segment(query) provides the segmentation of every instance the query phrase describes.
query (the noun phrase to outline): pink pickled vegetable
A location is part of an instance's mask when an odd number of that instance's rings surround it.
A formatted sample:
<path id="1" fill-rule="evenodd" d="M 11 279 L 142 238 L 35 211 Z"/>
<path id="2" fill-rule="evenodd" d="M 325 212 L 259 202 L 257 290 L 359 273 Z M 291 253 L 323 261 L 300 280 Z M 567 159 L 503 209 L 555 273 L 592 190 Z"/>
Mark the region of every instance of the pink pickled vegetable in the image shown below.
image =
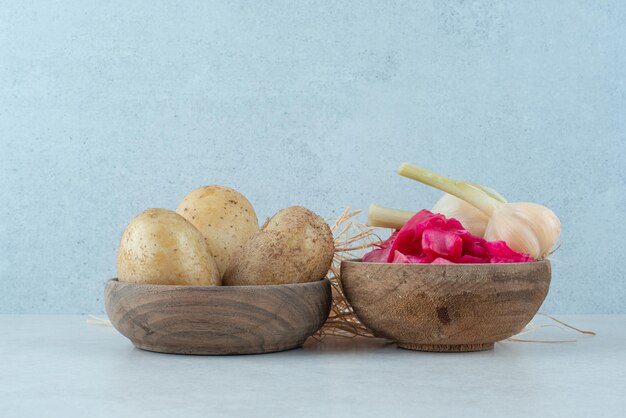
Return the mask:
<path id="1" fill-rule="evenodd" d="M 397 229 L 388 239 L 384 241 L 379 244 L 373 244 L 378 247 L 378 248 L 367 253 L 362 257 L 362 261 L 367 262 L 380 262 L 384 263 L 388 262 L 389 254 L 391 249 L 391 245 L 394 241 L 398 233 Z"/>
<path id="2" fill-rule="evenodd" d="M 535 261 L 531 256 L 515 251 L 509 247 L 504 241 L 496 241 L 494 242 L 487 242 L 486 245 L 488 249 L 491 259 L 490 263 L 504 263 L 513 262 L 509 260 L 515 260 L 515 262 L 522 262 Z"/>
<path id="3" fill-rule="evenodd" d="M 430 264 L 479 263 L 507 263 L 535 261 L 531 256 L 514 251 L 503 241 L 489 242 L 465 230 L 459 221 L 453 218 L 449 219 L 440 214 L 434 214 L 427 210 L 422 210 L 409 219 L 401 229 L 397 230 L 386 240 L 376 245 L 378 248 L 364 255 L 362 261 L 367 262 Z"/>
<path id="4" fill-rule="evenodd" d="M 394 254 L 392 261 L 392 263 L 411 263 L 411 262 L 408 257 L 398 251 L 395 251 Z"/>
<path id="5" fill-rule="evenodd" d="M 421 242 L 423 252 L 427 255 L 434 257 L 443 257 L 452 260 L 457 260 L 462 255 L 463 241 L 460 236 L 453 231 L 447 231 L 433 228 L 424 230 Z"/>
<path id="6" fill-rule="evenodd" d="M 438 257 L 429 264 L 455 264 L 455 263 L 444 258 Z"/>

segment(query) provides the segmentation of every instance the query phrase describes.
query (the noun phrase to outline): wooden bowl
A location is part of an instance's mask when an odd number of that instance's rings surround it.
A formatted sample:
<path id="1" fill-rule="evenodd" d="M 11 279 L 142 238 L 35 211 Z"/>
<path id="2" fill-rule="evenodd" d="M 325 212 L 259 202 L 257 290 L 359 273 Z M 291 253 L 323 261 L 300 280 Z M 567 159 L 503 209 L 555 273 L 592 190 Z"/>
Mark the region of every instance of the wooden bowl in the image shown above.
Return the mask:
<path id="1" fill-rule="evenodd" d="M 521 331 L 532 319 L 547 295 L 551 274 L 550 264 L 547 260 L 524 263 L 498 264 L 449 264 L 445 265 L 365 263 L 358 260 L 341 262 L 341 281 L 347 298 L 360 320 L 376 334 L 395 341 L 400 347 L 413 350 L 443 352 L 479 351 L 492 349 L 495 342 L 511 337 Z"/>
<path id="2" fill-rule="evenodd" d="M 105 290 L 105 306 L 110 320 L 114 327 L 140 349 L 168 353 L 209 355 L 267 353 L 291 349 L 299 346 L 322 326 L 328 316 L 331 304 L 331 284 L 325 279 L 316 282 L 293 284 L 249 286 L 180 286 L 124 283 L 112 278 L 107 282 Z"/>

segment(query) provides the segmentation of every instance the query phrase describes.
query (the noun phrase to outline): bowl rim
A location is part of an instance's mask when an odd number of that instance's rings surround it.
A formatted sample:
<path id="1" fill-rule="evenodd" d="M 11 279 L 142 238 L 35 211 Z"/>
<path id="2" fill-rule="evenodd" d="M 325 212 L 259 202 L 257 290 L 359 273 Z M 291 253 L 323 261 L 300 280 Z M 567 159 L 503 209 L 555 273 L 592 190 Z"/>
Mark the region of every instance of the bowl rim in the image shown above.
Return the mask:
<path id="1" fill-rule="evenodd" d="M 322 285 L 327 281 L 329 286 L 330 284 L 329 280 L 325 277 L 315 281 L 300 283 L 293 283 L 265 285 L 239 285 L 235 286 L 217 285 L 174 285 L 150 283 L 142 283 L 122 282 L 116 277 L 107 280 L 106 285 L 118 286 L 119 285 L 130 286 L 140 288 L 147 288 L 151 287 L 161 290 L 177 290 L 224 291 L 235 290 L 252 291 L 256 290 L 261 291 L 267 290 L 266 291 L 278 289 L 293 288 L 314 287 Z"/>
<path id="2" fill-rule="evenodd" d="M 546 258 L 539 260 L 524 262 L 502 263 L 453 263 L 447 264 L 413 263 L 396 263 L 374 262 L 363 262 L 361 258 L 356 258 L 354 259 L 342 260 L 342 263 L 351 263 L 365 265 L 375 265 L 379 266 L 383 265 L 396 266 L 402 266 L 405 268 L 440 268 L 444 267 L 449 268 L 463 268 L 471 266 L 480 266 L 484 268 L 486 266 L 506 266 L 533 265 L 546 264 L 550 265 L 550 260 Z"/>

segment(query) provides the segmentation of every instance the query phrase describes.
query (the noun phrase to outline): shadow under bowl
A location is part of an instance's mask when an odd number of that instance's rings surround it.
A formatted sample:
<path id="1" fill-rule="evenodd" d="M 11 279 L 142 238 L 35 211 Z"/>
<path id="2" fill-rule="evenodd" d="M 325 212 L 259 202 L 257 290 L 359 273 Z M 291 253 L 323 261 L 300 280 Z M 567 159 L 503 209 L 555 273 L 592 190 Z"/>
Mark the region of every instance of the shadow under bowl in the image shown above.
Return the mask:
<path id="1" fill-rule="evenodd" d="M 286 350 L 298 347 L 321 327 L 327 319 L 331 304 L 331 287 L 327 279 L 308 283 L 249 286 L 185 286 L 127 283 L 112 279 L 107 282 L 105 289 L 105 307 L 112 325 L 137 347 L 144 350 L 167 353 L 206 355 L 247 354 L 267 353 Z"/>
<path id="2" fill-rule="evenodd" d="M 368 263 L 357 260 L 341 262 L 341 280 L 345 294 L 359 319 L 378 336 L 393 340 L 402 348 L 421 351 L 449 352 L 492 350 L 495 342 L 506 339 L 520 332 L 533 318 L 547 295 L 551 276 L 550 262 L 546 260 L 524 263 L 496 264 L 406 264 Z"/>

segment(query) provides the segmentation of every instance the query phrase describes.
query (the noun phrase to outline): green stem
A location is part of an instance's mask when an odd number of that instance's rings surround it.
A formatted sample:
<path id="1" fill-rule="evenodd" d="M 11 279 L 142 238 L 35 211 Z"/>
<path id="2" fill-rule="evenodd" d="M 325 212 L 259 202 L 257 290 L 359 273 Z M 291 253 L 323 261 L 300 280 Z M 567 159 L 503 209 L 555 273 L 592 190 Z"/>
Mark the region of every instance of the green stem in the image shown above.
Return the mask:
<path id="1" fill-rule="evenodd" d="M 501 203 L 480 190 L 464 182 L 458 182 L 427 169 L 408 163 L 402 163 L 398 171 L 399 175 L 418 181 L 435 188 L 455 196 L 469 203 L 489 216 L 491 216 L 493 212 Z"/>
<path id="2" fill-rule="evenodd" d="M 491 197 L 503 203 L 507 203 L 507 200 L 502 195 L 492 188 L 476 183 L 468 181 L 461 180 L 457 182 L 459 183 L 463 183 L 477 188 Z"/>
<path id="3" fill-rule="evenodd" d="M 368 210 L 367 224 L 371 226 L 398 229 L 402 227 L 415 213 L 415 212 L 396 209 L 383 207 L 375 204 L 371 204 Z"/>

